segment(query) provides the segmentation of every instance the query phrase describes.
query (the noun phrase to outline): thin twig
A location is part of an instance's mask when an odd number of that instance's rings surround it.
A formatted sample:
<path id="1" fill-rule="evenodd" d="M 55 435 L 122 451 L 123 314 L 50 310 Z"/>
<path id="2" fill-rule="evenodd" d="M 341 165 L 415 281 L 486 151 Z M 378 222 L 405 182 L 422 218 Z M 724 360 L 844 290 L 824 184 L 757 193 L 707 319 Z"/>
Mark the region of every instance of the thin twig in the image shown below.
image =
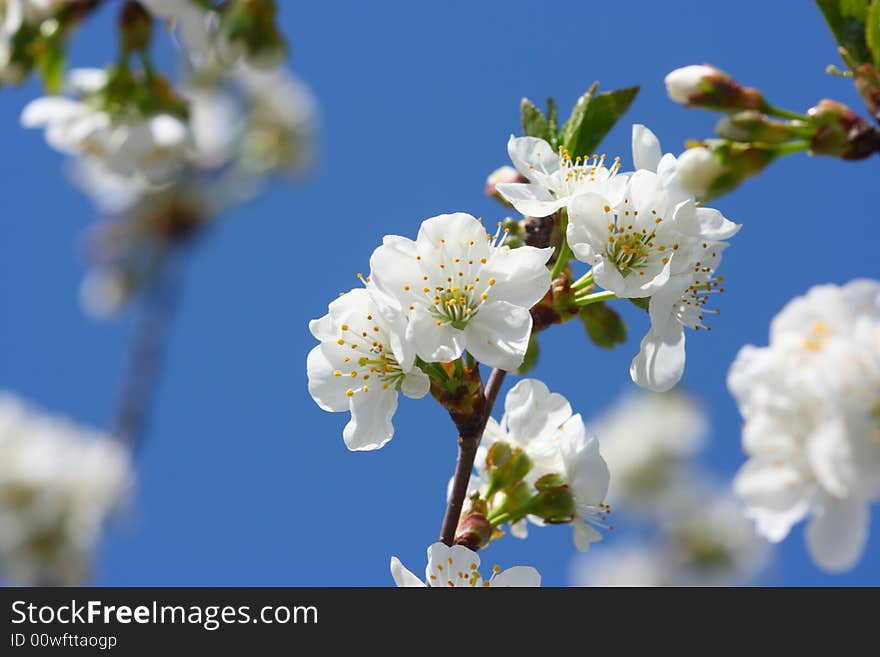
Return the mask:
<path id="1" fill-rule="evenodd" d="M 506 375 L 505 371 L 496 368 L 492 370 L 485 388 L 480 420 L 476 425 L 474 431 L 468 435 L 458 435 L 458 454 L 452 488 L 444 517 L 439 540 L 449 546 L 453 544 L 465 498 L 480 440 Z"/>
<path id="2" fill-rule="evenodd" d="M 143 299 L 141 313 L 136 322 L 112 427 L 114 435 L 134 452 L 140 445 L 146 430 L 160 378 L 171 325 L 176 312 L 181 283 L 181 264 L 175 253 L 168 253 L 163 259 Z"/>

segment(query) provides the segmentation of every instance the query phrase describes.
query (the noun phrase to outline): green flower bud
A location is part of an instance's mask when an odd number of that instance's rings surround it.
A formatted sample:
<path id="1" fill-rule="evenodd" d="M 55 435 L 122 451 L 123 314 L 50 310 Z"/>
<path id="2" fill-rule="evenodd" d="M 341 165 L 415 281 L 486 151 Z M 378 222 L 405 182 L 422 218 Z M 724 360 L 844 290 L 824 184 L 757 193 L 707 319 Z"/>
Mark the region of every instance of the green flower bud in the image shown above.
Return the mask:
<path id="1" fill-rule="evenodd" d="M 549 474 L 538 479 L 535 483 L 538 493 L 532 501 L 530 513 L 539 516 L 546 522 L 554 524 L 562 524 L 571 522 L 575 517 L 576 512 L 574 500 L 569 487 L 561 476 L 556 474 Z"/>
<path id="2" fill-rule="evenodd" d="M 493 533 L 493 527 L 484 514 L 480 513 L 472 513 L 460 519 L 454 540 L 455 544 L 462 545 L 474 551 L 476 551 L 489 543 Z"/>
<path id="3" fill-rule="evenodd" d="M 489 483 L 489 495 L 497 491 L 505 490 L 514 486 L 523 480 L 532 467 L 531 460 L 521 448 L 511 448 L 507 443 L 497 442 L 489 450 L 486 457 L 487 475 Z"/>
<path id="4" fill-rule="evenodd" d="M 816 131 L 810 143 L 810 150 L 812 154 L 834 156 L 849 160 L 863 159 L 880 150 L 880 134 L 874 127 L 843 104 L 824 98 L 820 103 L 808 111 L 808 117 L 816 127 Z"/>
<path id="5" fill-rule="evenodd" d="M 853 71 L 854 82 L 857 90 L 866 105 L 874 117 L 880 119 L 880 74 L 874 66 L 866 63 L 859 66 Z"/>
<path id="6" fill-rule="evenodd" d="M 722 195 L 733 190 L 746 179 L 759 173 L 780 154 L 776 147 L 753 144 L 745 144 L 723 140 L 708 140 L 687 149 L 678 159 L 678 171 L 682 187 L 687 191 L 704 200 Z"/>
<path id="7" fill-rule="evenodd" d="M 253 65 L 270 67 L 278 64 L 286 56 L 286 43 L 276 24 L 277 7 L 275 0 L 232 0 L 221 19 L 221 31 L 232 56 L 245 56 Z"/>
<path id="8" fill-rule="evenodd" d="M 737 109 L 763 110 L 768 106 L 760 91 L 753 88 L 743 87 L 726 73 L 710 65 L 692 65 L 674 70 L 666 76 L 665 81 L 668 94 L 672 100 L 691 106 L 725 111 Z"/>
<path id="9" fill-rule="evenodd" d="M 805 124 L 798 122 L 780 122 L 769 119 L 765 114 L 754 110 L 745 110 L 722 118 L 716 126 L 716 133 L 723 138 L 739 142 L 759 142 L 767 144 L 780 144 L 799 137 L 812 136 L 813 130 Z"/>

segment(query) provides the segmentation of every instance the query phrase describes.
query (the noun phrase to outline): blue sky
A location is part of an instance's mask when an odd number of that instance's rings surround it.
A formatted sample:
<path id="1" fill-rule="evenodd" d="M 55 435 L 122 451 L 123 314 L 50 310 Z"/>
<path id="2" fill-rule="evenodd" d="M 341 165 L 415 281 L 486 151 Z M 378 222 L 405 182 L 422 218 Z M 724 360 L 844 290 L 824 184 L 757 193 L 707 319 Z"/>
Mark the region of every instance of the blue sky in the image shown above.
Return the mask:
<path id="1" fill-rule="evenodd" d="M 383 234 L 415 235 L 421 219 L 458 209 L 495 220 L 503 209 L 481 195 L 485 175 L 506 161 L 506 137 L 518 129 L 518 99 L 555 97 L 565 109 L 597 78 L 605 89 L 641 83 L 642 94 L 602 147 L 628 164 L 630 123 L 644 122 L 658 134 L 667 150 L 679 150 L 687 138 L 710 135 L 715 116 L 675 105 L 664 95 L 663 76 L 677 66 L 707 61 L 764 90 L 776 104 L 802 111 L 827 95 L 862 110 L 849 84 L 822 72 L 836 57 L 833 41 L 812 3 L 612 3 L 456 2 L 443 3 L 281 3 L 283 28 L 293 44 L 292 68 L 311 84 L 323 107 L 321 163 L 313 176 L 299 185 L 277 187 L 257 201 L 232 213 L 193 252 L 150 433 L 139 459 L 139 485 L 132 509 L 109 533 L 102 547 L 95 582 L 104 585 L 388 585 L 388 559 L 395 553 L 417 573 L 424 565 L 424 551 L 438 533 L 456 450 L 453 430 L 440 406 L 428 399 L 400 404 L 394 441 L 376 453 L 349 453 L 340 438 L 345 416 L 318 410 L 306 390 L 305 356 L 314 343 L 306 326 L 340 290 L 352 287 Z M 54 410 L 102 427 L 110 419 L 132 319 L 97 324 L 80 312 L 76 295 L 85 264 L 76 247 L 94 215 L 89 202 L 65 181 L 61 157 L 45 146 L 41 134 L 18 127 L 19 109 L 40 91 L 34 84 L 0 93 L 0 174 L 5 232 L 0 243 L 0 298 L 6 314 L 0 326 L 0 384 Z M 866 209 L 876 201 L 874 165 L 798 156 L 779 163 L 716 205 L 745 227 L 725 255 L 726 292 L 711 334 L 689 334 L 685 386 L 709 408 L 715 428 L 706 456 L 709 465 L 728 480 L 741 462 L 738 412 L 724 385 L 726 371 L 741 344 L 766 344 L 769 321 L 785 302 L 815 284 L 880 274 Z M 575 322 L 546 334 L 537 376 L 568 397 L 577 411 L 592 417 L 631 385 L 627 368 L 648 320 L 624 302 L 620 309 L 631 322 L 629 343 L 613 351 L 598 351 Z M 491 563 L 536 565 L 549 585 L 563 585 L 573 546 L 568 528 L 534 531 L 527 541 L 501 540 L 483 558 Z M 808 585 L 880 584 L 880 564 L 867 557 L 847 575 L 825 576 L 808 560 L 799 527 L 780 548 L 765 583 Z M 101 65 L 113 51 L 107 14 L 76 39 L 72 60 L 78 65 Z M 880 531 L 874 531 L 866 555 L 880 552 Z"/>

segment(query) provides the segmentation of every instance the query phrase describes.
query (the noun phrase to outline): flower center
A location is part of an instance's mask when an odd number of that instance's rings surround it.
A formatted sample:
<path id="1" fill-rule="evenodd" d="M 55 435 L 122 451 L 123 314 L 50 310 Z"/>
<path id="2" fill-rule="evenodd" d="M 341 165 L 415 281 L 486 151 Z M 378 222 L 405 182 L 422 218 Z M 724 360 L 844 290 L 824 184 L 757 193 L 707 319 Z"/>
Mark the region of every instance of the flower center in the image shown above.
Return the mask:
<path id="1" fill-rule="evenodd" d="M 489 587 L 492 580 L 501 570 L 499 566 L 495 565 L 492 570 L 492 576 L 487 580 L 479 573 L 476 563 L 471 563 L 463 570 L 456 570 L 454 560 L 450 557 L 443 563 L 435 564 L 433 573 L 429 575 L 429 586 L 434 587 L 475 587 L 480 586 Z"/>
<path id="2" fill-rule="evenodd" d="M 503 247 L 508 231 L 500 221 L 495 235 L 486 233 L 485 237 L 488 248 L 474 240 L 450 242 L 442 238 L 431 257 L 416 256 L 420 264 L 421 282 L 403 285 L 402 298 L 411 313 L 418 306 L 426 308 L 439 326 L 448 324 L 461 331 L 489 298 L 491 288 L 497 283 L 495 278 L 483 275 L 484 266 L 491 260 L 497 250 Z"/>
<path id="3" fill-rule="evenodd" d="M 809 336 L 805 339 L 804 344 L 805 348 L 811 351 L 818 351 L 822 349 L 826 341 L 830 336 L 832 332 L 829 326 L 825 322 L 819 321 L 815 321 L 811 327 Z"/>
<path id="4" fill-rule="evenodd" d="M 590 157 L 582 157 L 578 156 L 572 159 L 570 152 L 560 145 L 559 150 L 560 170 L 556 177 L 557 187 L 556 191 L 558 195 L 563 196 L 569 195 L 577 188 L 585 183 L 601 183 L 616 175 L 621 166 L 619 157 L 614 157 L 614 162 L 610 168 L 605 166 L 605 155 L 594 154 Z"/>
<path id="5" fill-rule="evenodd" d="M 365 315 L 366 322 L 357 328 L 347 323 L 341 326 L 340 336 L 336 343 L 340 346 L 348 346 L 352 352 L 342 358 L 347 370 L 338 369 L 333 372 L 334 377 L 350 377 L 354 385 L 345 392 L 350 397 L 356 394 L 369 392 L 373 380 L 385 390 L 390 388 L 399 389 L 406 375 L 393 355 L 383 342 L 386 332 L 376 323 L 372 314 Z"/>
<path id="6" fill-rule="evenodd" d="M 720 315 L 720 310 L 706 307 L 710 295 L 724 293 L 724 288 L 719 286 L 724 280 L 724 276 L 714 276 L 714 267 L 704 265 L 702 262 L 696 262 L 694 268 L 694 280 L 673 309 L 673 314 L 681 324 L 695 330 L 704 329 L 711 332 L 711 327 L 704 324 L 705 314 Z M 716 253 L 711 253 L 712 258 L 716 258 Z"/>
<path id="7" fill-rule="evenodd" d="M 663 218 L 658 216 L 655 210 L 650 211 L 654 218 L 651 230 L 647 226 L 635 225 L 640 212 L 627 209 L 617 215 L 607 228 L 609 234 L 605 251 L 606 258 L 612 262 L 623 278 L 633 274 L 644 276 L 648 266 L 658 260 L 661 265 L 668 263 L 672 252 L 678 250 L 679 244 L 675 243 L 671 245 L 659 243 L 657 236 L 657 227 L 663 222 Z M 660 258 L 652 258 L 655 254 Z M 610 210 L 606 205 L 606 212 Z"/>

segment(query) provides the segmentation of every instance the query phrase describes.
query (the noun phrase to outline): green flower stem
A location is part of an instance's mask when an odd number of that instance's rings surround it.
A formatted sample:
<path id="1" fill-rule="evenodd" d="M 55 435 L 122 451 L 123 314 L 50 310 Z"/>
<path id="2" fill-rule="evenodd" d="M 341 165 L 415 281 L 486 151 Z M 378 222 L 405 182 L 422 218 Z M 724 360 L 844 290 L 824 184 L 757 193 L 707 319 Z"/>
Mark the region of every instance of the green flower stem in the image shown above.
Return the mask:
<path id="1" fill-rule="evenodd" d="M 594 293 L 575 297 L 575 302 L 577 306 L 582 307 L 596 303 L 617 298 L 614 292 L 608 291 L 602 291 Z"/>
<path id="2" fill-rule="evenodd" d="M 571 289 L 576 291 L 590 286 L 594 283 L 593 273 L 592 269 L 572 283 L 570 286 Z"/>
<path id="3" fill-rule="evenodd" d="M 807 151 L 810 147 L 810 143 L 807 141 L 797 141 L 779 145 L 775 150 L 777 156 L 782 156 Z"/>
<path id="4" fill-rule="evenodd" d="M 563 211 L 558 214 L 559 220 L 559 225 L 562 241 L 556 261 L 551 271 L 551 280 L 556 279 L 566 268 L 571 257 L 571 252 L 566 238 L 568 218 L 566 212 Z"/>
<path id="5" fill-rule="evenodd" d="M 795 112 L 774 106 L 768 103 L 764 109 L 765 113 L 774 116 L 793 120 L 804 121 L 808 120 L 806 116 Z"/>

